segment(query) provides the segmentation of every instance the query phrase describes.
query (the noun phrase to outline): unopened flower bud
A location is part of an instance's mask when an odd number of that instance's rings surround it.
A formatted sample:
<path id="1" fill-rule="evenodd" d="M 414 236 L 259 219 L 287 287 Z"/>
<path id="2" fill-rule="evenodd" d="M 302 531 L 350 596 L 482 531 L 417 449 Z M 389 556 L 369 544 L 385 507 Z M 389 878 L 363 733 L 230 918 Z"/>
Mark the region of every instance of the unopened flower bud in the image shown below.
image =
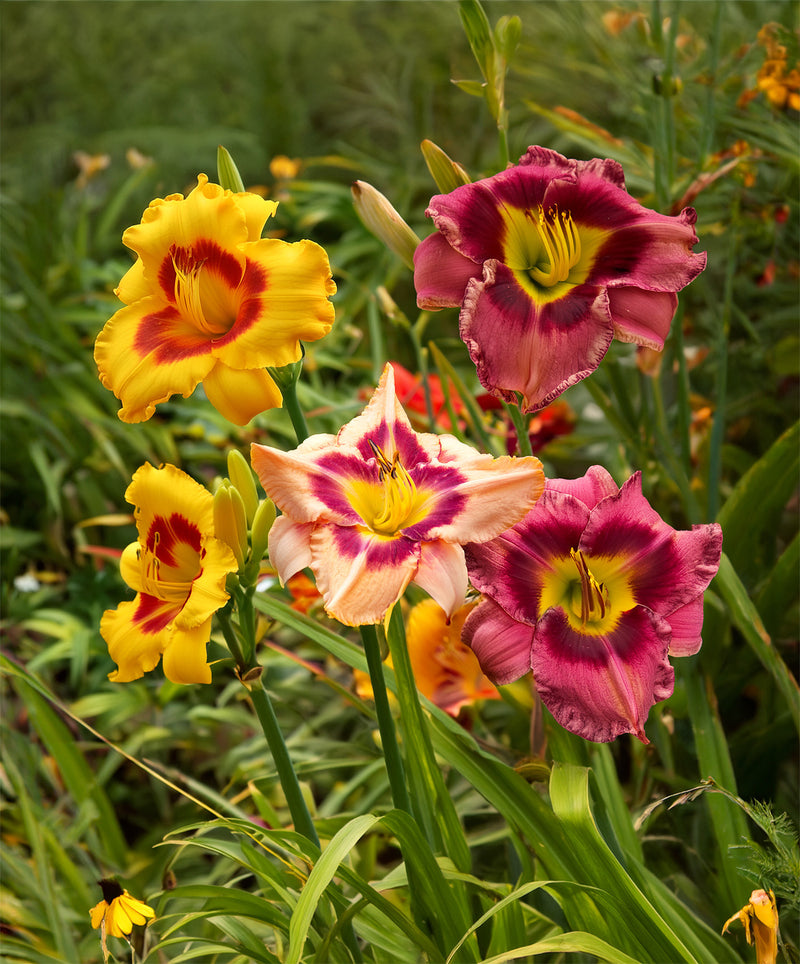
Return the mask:
<path id="1" fill-rule="evenodd" d="M 258 506 L 251 527 L 251 559 L 260 562 L 267 550 L 269 532 L 276 518 L 276 511 L 274 503 L 269 499 L 264 499 Z"/>
<path id="2" fill-rule="evenodd" d="M 228 451 L 227 466 L 229 479 L 240 495 L 244 504 L 248 524 L 252 524 L 259 503 L 259 499 L 253 473 L 247 461 L 240 451 L 236 449 Z"/>
<path id="3" fill-rule="evenodd" d="M 453 160 L 431 140 L 426 139 L 421 142 L 421 150 L 428 169 L 439 191 L 444 194 L 449 192 L 462 185 L 471 183 L 469 176 L 462 166 Z"/>
<path id="4" fill-rule="evenodd" d="M 214 514 L 215 536 L 230 546 L 236 558 L 239 569 L 243 569 L 248 546 L 247 537 L 247 525 L 244 504 L 238 490 L 229 484 L 223 483 L 215 493 L 213 506 Z"/>
<path id="5" fill-rule="evenodd" d="M 414 270 L 413 254 L 420 242 L 419 238 L 393 207 L 386 197 L 365 181 L 355 181 L 351 188 L 355 210 L 367 229 L 387 246 L 392 251 L 399 256 L 409 269 Z"/>

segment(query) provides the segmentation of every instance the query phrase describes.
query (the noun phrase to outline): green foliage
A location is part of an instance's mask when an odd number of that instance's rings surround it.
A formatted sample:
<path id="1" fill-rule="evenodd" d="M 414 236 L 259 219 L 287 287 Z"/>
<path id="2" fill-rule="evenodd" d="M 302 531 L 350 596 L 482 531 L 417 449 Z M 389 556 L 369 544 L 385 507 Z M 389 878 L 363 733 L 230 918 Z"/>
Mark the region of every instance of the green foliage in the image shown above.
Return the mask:
<path id="1" fill-rule="evenodd" d="M 787 960 L 798 959 L 797 752 L 800 700 L 794 672 L 798 633 L 798 214 L 796 118 L 753 91 L 766 54 L 757 33 L 768 20 L 783 24 L 790 65 L 796 54 L 796 8 L 787 2 L 601 3 L 279 2 L 89 3 L 2 3 L 2 375 L 1 555 L 3 857 L 0 956 L 9 961 L 99 962 L 103 954 L 87 912 L 101 897 L 95 882 L 110 873 L 157 910 L 157 920 L 135 939 L 140 960 L 448 962 L 536 959 L 617 962 L 751 960 L 747 945 L 718 931 L 756 886 L 776 893 Z M 437 431 L 430 376 L 440 376 L 452 434 L 497 456 L 537 423 L 480 407 L 481 387 L 457 333 L 457 312 L 418 313 L 411 272 L 366 229 L 353 209 L 350 181 L 374 183 L 420 238 L 431 232 L 424 211 L 431 194 L 494 172 L 536 142 L 573 156 L 617 158 L 633 196 L 668 213 L 692 204 L 708 268 L 686 291 L 657 373 L 633 347 L 615 343 L 596 375 L 566 392 L 571 426 L 539 451 L 550 476 L 574 477 L 599 461 L 619 480 L 641 468 L 647 496 L 676 528 L 718 519 L 726 554 L 706 599 L 703 649 L 678 662 L 674 695 L 651 711 L 647 747 L 628 740 L 592 747 L 564 732 L 544 713 L 545 758 L 531 736 L 533 694 L 522 684 L 454 720 L 413 692 L 397 618 L 388 626 L 395 670 L 384 668 L 387 685 L 404 706 L 398 730 L 411 793 L 410 815 L 394 800 L 373 703 L 354 694 L 353 671 L 369 669 L 359 637 L 312 609 L 304 615 L 277 584 L 251 595 L 260 620 L 255 654 L 320 844 L 289 829 L 295 810 L 221 636 L 212 637 L 213 686 L 180 688 L 155 673 L 125 686 L 108 683 L 111 662 L 97 628 L 103 611 L 131 597 L 117 570 L 118 554 L 134 535 L 124 491 L 141 462 L 172 462 L 208 484 L 228 472 L 226 453 L 258 441 L 293 448 L 293 423 L 284 409 L 264 413 L 242 430 L 226 424 L 197 394 L 164 404 L 148 423 L 124 426 L 91 358 L 94 338 L 120 304 L 113 291 L 132 262 L 120 239 L 154 197 L 190 189 L 199 171 L 215 172 L 219 152 L 228 183 L 260 185 L 281 204 L 268 229 L 287 239 L 313 238 L 329 251 L 338 289 L 334 332 L 307 349 L 296 395 L 312 431 L 334 433 L 359 410 L 388 357 L 426 376 L 420 424 Z M 80 178 L 75 151 L 109 155 L 108 167 Z M 269 160 L 282 153 L 299 160 L 297 177 L 270 173 Z M 116 960 L 131 959 L 126 943 L 108 938 Z M 151 158 L 124 160 L 130 147 Z"/>

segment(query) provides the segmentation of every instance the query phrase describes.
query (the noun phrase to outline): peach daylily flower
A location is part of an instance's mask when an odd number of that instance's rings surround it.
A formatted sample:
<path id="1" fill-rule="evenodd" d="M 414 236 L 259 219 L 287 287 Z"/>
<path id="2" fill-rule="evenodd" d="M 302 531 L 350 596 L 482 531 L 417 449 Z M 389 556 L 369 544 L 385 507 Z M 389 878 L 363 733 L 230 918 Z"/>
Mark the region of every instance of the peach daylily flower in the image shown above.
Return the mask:
<path id="1" fill-rule="evenodd" d="M 307 566 L 314 573 L 327 613 L 348 626 L 382 622 L 412 581 L 428 592 L 450 617 L 463 602 L 468 584 L 463 544 L 490 540 L 523 517 L 544 489 L 544 478 L 538 458 L 497 458 L 481 454 L 451 436 L 415 432 L 396 397 L 393 368 L 387 364 L 374 395 L 363 413 L 344 426 L 337 435 L 314 435 L 290 453 L 253 443 L 252 464 L 268 496 L 283 513 L 271 528 L 269 539 L 270 560 L 284 582 Z"/>

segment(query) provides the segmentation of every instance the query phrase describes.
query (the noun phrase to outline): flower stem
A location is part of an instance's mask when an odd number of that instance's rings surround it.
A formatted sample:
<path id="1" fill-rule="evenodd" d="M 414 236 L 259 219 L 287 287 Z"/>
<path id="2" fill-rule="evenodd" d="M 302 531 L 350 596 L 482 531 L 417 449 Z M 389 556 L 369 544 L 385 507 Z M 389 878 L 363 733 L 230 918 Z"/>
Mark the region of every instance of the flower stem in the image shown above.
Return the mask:
<path id="1" fill-rule="evenodd" d="M 288 384 L 280 386 L 283 397 L 284 405 L 292 423 L 296 436 L 298 444 L 303 442 L 309 437 L 309 433 L 305 417 L 298 400 L 296 389 L 296 380 Z"/>
<path id="2" fill-rule="evenodd" d="M 237 665 L 237 675 L 248 691 L 274 761 L 295 829 L 318 846 L 319 840 L 304 798 L 269 696 L 263 686 L 261 673 L 254 675 L 253 670 L 262 670 L 255 660 L 253 644 L 249 660 L 245 661 L 239 637 L 228 613 L 221 611 L 217 614 L 221 629 Z M 239 609 L 240 624 L 248 626 L 243 635 L 249 640 L 254 640 L 254 612 L 251 595 L 240 594 L 238 598 L 242 605 Z"/>
<path id="3" fill-rule="evenodd" d="M 303 795 L 269 696 L 263 685 L 261 677 L 249 689 L 251 699 L 271 752 L 289 808 L 295 829 L 319 847 L 319 840 L 305 800 Z"/>
<path id="4" fill-rule="evenodd" d="M 395 726 L 388 700 L 383 673 L 379 642 L 375 625 L 369 624 L 360 627 L 371 680 L 383 750 L 394 806 L 411 814 L 411 805 L 406 784 L 405 773 L 397 739 Z"/>
<path id="5" fill-rule="evenodd" d="M 504 403 L 506 409 L 510 415 L 514 424 L 517 436 L 517 444 L 519 451 L 522 456 L 532 456 L 533 454 L 530 438 L 526 421 L 518 405 L 514 404 Z"/>
<path id="6" fill-rule="evenodd" d="M 394 606 L 389 623 L 387 637 L 397 684 L 397 697 L 400 704 L 407 764 L 412 795 L 414 814 L 434 850 L 443 850 L 461 871 L 469 873 L 471 862 L 470 851 L 450 794 L 446 788 L 442 774 L 435 758 L 426 718 L 421 706 L 405 638 L 405 628 L 399 606 Z"/>

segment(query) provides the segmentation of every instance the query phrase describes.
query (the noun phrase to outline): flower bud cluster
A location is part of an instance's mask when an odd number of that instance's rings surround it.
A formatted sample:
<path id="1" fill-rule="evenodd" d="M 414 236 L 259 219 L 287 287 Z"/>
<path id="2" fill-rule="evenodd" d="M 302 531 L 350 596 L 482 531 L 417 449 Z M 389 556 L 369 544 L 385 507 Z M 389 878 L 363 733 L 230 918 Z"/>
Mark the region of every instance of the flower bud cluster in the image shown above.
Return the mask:
<path id="1" fill-rule="evenodd" d="M 246 586 L 254 585 L 257 579 L 261 561 L 266 551 L 269 532 L 276 517 L 276 508 L 270 499 L 259 500 L 253 473 L 246 460 L 238 450 L 230 450 L 227 459 L 228 478 L 222 479 L 214 495 L 214 523 L 217 537 L 228 544 L 236 556 L 239 581 Z"/>

